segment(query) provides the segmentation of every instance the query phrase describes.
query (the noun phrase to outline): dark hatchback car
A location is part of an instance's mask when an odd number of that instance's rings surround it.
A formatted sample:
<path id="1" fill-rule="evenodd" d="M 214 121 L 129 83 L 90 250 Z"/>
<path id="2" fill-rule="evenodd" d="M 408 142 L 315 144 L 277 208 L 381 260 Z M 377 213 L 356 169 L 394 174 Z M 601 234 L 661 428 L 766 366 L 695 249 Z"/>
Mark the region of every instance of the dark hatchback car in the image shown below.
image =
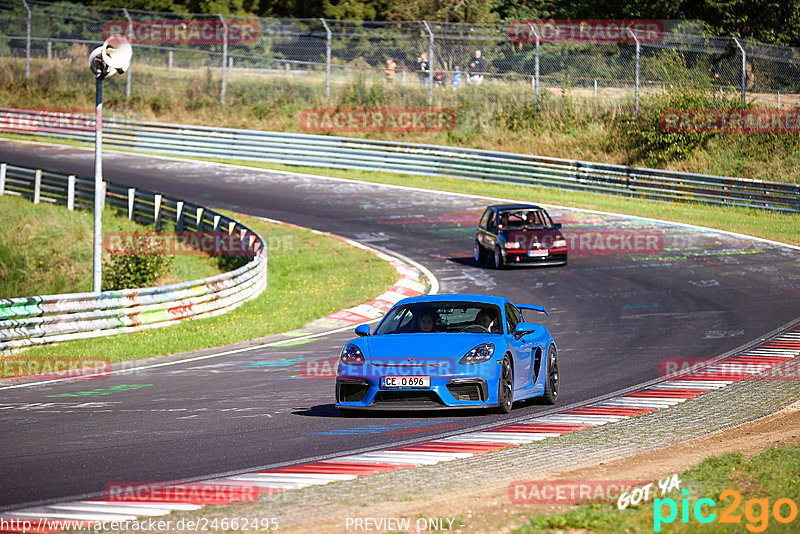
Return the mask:
<path id="1" fill-rule="evenodd" d="M 568 248 L 566 240 L 561 232 L 561 224 L 553 222 L 547 211 L 538 205 L 496 205 L 487 207 L 478 224 L 474 248 L 474 257 L 477 262 L 484 262 L 490 255 L 493 259 L 494 265 L 498 270 L 510 265 L 567 265 Z"/>

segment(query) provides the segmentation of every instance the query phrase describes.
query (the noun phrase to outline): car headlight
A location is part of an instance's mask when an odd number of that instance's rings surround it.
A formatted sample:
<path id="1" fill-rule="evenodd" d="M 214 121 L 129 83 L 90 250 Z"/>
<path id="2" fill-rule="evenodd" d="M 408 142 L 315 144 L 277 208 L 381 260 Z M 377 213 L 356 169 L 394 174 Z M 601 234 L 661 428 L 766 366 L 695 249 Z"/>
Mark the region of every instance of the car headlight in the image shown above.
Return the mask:
<path id="1" fill-rule="evenodd" d="M 559 238 L 555 240 L 553 244 L 553 248 L 564 248 L 568 245 L 567 244 L 566 240 L 563 238 Z"/>
<path id="2" fill-rule="evenodd" d="M 344 347 L 340 356 L 341 363 L 348 365 L 363 365 L 365 362 L 364 356 L 358 347 L 352 344 L 349 344 Z"/>
<path id="3" fill-rule="evenodd" d="M 462 364 L 473 364 L 482 363 L 489 360 L 493 356 L 494 350 L 494 345 L 491 343 L 484 343 L 477 346 L 470 350 L 466 355 L 462 357 L 459 363 Z"/>
<path id="4" fill-rule="evenodd" d="M 518 249 L 522 248 L 522 246 L 520 242 L 516 241 L 510 241 L 505 243 L 505 248 L 514 249 Z"/>

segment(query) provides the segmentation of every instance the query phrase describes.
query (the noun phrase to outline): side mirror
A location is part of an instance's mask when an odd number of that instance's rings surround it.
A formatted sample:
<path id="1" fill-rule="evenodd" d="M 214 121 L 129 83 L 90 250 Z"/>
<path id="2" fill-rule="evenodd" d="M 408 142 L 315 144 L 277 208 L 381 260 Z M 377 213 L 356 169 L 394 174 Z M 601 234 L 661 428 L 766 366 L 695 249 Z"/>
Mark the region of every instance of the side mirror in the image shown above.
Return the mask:
<path id="1" fill-rule="evenodd" d="M 516 339 L 520 339 L 522 337 L 535 331 L 538 325 L 526 322 L 519 322 L 516 326 L 513 334 Z"/>
<path id="2" fill-rule="evenodd" d="M 370 334 L 370 326 L 367 324 L 361 324 L 355 328 L 355 334 L 361 337 L 369 336 Z"/>
<path id="3" fill-rule="evenodd" d="M 562 223 L 554 223 L 554 228 L 557 229 L 561 229 L 562 227 Z"/>

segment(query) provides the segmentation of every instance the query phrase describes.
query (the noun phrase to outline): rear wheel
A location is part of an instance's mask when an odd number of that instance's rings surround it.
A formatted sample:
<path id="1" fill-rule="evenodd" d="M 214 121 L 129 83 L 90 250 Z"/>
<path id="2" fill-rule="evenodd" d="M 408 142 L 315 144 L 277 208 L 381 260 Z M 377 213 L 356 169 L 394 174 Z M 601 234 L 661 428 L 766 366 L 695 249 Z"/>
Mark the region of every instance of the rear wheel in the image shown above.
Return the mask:
<path id="1" fill-rule="evenodd" d="M 499 246 L 496 246 L 494 252 L 494 265 L 496 269 L 500 270 L 504 269 L 505 265 L 501 250 Z"/>
<path id="2" fill-rule="evenodd" d="M 477 263 L 482 263 L 486 261 L 487 254 L 486 250 L 476 239 L 474 249 L 474 258 Z"/>
<path id="3" fill-rule="evenodd" d="M 503 360 L 500 377 L 498 383 L 498 409 L 499 413 L 507 414 L 511 412 L 513 404 L 513 370 L 510 359 L 507 355 Z"/>
<path id="4" fill-rule="evenodd" d="M 557 352 L 555 346 L 551 345 L 548 351 L 547 366 L 547 375 L 545 378 L 545 389 L 542 397 L 544 402 L 548 404 L 555 404 L 557 400 L 559 392 L 559 375 L 557 357 Z"/>

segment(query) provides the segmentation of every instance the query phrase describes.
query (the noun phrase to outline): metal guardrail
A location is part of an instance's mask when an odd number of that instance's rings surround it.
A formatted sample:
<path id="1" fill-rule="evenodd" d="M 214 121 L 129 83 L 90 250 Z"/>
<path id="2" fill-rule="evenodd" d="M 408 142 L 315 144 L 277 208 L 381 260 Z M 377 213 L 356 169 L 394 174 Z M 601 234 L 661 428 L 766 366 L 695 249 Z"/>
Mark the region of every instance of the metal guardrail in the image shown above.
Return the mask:
<path id="1" fill-rule="evenodd" d="M 182 156 L 260 161 L 290 165 L 388 172 L 551 187 L 659 200 L 701 202 L 800 213 L 800 185 L 740 178 L 698 174 L 485 150 L 316 135 L 105 119 L 104 124 L 104 143 L 107 147 Z M 0 131 L 37 135 L 93 142 L 93 120 L 89 116 L 64 120 L 60 113 L 0 108 Z"/>
<path id="2" fill-rule="evenodd" d="M 130 219 L 156 224 L 157 229 L 163 224 L 174 224 L 179 232 L 224 232 L 241 239 L 255 254 L 249 262 L 233 271 L 202 279 L 158 287 L 109 291 L 0 299 L 0 356 L 22 347 L 82 338 L 97 337 L 171 325 L 179 321 L 209 317 L 227 312 L 260 294 L 267 286 L 267 245 L 263 238 L 240 223 L 214 211 L 147 191 L 106 182 L 106 204 L 128 214 Z M 94 180 L 46 171 L 0 164 L 0 194 L 16 194 L 41 202 L 63 204 L 70 208 L 93 208 Z"/>

